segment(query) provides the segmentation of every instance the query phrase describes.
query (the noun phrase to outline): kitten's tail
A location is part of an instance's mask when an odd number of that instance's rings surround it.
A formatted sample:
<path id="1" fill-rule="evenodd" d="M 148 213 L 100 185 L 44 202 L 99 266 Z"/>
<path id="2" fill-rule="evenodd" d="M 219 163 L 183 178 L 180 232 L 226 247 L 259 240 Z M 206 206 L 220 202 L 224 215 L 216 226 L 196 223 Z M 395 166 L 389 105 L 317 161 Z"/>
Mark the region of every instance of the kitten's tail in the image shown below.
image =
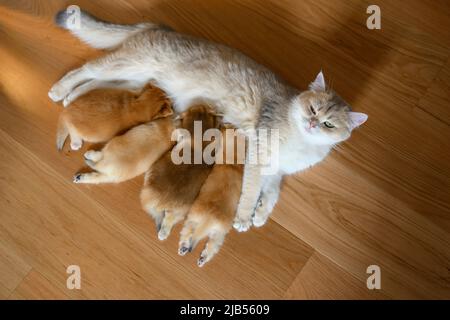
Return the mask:
<path id="1" fill-rule="evenodd" d="M 143 23 L 132 25 L 125 25 L 115 24 L 103 21 L 76 7 L 69 7 L 60 11 L 55 16 L 55 23 L 59 26 L 70 31 L 74 35 L 84 42 L 92 47 L 99 49 L 112 49 L 123 43 L 126 39 L 139 32 L 149 29 L 168 29 L 165 27 L 150 23 Z"/>
<path id="2" fill-rule="evenodd" d="M 57 128 L 56 143 L 57 150 L 60 151 L 62 150 L 65 142 L 69 134 L 69 132 L 67 126 L 66 126 L 62 116 L 60 116 L 58 122 Z"/>

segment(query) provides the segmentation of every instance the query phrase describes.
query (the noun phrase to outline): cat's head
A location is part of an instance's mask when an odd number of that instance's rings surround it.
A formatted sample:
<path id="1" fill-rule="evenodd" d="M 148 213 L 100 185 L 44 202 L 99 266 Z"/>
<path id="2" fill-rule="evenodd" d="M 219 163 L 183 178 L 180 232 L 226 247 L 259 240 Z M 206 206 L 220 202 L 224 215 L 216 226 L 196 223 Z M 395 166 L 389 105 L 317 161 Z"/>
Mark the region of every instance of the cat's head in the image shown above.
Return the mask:
<path id="1" fill-rule="evenodd" d="M 327 88 L 322 70 L 310 85 L 308 90 L 304 91 L 294 99 L 292 111 L 292 115 L 297 126 L 307 141 L 315 144 L 326 145 L 336 144 L 349 138 L 353 129 L 357 128 L 365 122 L 368 117 L 366 114 L 352 111 L 349 105 L 332 90 Z"/>

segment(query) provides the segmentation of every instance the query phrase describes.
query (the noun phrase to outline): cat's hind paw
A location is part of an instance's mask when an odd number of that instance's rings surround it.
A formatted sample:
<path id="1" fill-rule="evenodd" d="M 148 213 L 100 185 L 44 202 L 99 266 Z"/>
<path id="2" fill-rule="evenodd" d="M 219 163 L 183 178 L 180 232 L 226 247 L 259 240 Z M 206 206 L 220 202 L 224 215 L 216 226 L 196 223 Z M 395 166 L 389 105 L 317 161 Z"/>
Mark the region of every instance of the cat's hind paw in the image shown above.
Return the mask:
<path id="1" fill-rule="evenodd" d="M 268 217 L 269 216 L 259 215 L 257 212 L 254 217 L 252 219 L 253 225 L 256 227 L 261 227 L 267 223 Z"/>
<path id="2" fill-rule="evenodd" d="M 258 205 L 252 218 L 253 225 L 256 227 L 260 227 L 264 225 L 267 221 L 270 214 L 270 212 L 267 206 L 267 202 L 263 201 L 260 199 L 258 203 Z"/>
<path id="3" fill-rule="evenodd" d="M 252 221 L 250 217 L 246 218 L 244 218 L 236 217 L 233 224 L 234 229 L 235 229 L 239 232 L 244 232 L 249 230 L 252 224 Z"/>
<path id="4" fill-rule="evenodd" d="M 52 101 L 57 102 L 63 100 L 64 98 L 67 94 L 67 90 L 58 83 L 57 83 L 49 90 L 48 95 L 49 97 Z"/>

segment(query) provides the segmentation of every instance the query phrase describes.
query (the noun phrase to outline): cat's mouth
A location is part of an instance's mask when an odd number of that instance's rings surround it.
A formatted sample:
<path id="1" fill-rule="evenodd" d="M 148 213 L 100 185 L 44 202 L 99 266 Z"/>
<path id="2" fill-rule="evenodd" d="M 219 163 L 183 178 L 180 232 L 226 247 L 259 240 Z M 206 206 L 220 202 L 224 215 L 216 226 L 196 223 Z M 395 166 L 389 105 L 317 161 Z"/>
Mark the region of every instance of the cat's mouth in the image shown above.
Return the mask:
<path id="1" fill-rule="evenodd" d="M 304 127 L 306 132 L 310 134 L 314 134 L 313 133 L 318 130 L 317 129 L 318 125 L 317 126 L 317 121 L 310 119 L 309 119 L 305 121 Z"/>

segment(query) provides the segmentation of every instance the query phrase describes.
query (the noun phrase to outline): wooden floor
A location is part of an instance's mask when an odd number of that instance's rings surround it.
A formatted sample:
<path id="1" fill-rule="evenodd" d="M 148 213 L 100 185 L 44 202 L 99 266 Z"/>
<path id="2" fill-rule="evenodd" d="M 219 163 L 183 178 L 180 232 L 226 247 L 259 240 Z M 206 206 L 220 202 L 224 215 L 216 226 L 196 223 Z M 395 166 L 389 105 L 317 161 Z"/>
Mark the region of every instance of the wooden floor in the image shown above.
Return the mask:
<path id="1" fill-rule="evenodd" d="M 450 298 L 450 38 L 449 1 L 376 1 L 381 8 L 382 30 L 367 30 L 366 25 L 366 8 L 372 1 L 286 0 L 224 0 L 48 1 L 0 0 L 0 298 L 20 299 L 67 298 L 190 298 L 395 299 Z M 101 53 L 88 48 L 52 23 L 53 13 L 73 2 L 103 19 L 126 23 L 148 20 L 167 24 L 179 31 L 200 36 L 235 47 L 274 70 L 298 88 L 304 88 L 322 67 L 335 89 L 359 111 L 369 113 L 369 121 L 323 163 L 310 170 L 287 179 L 272 219 L 265 227 L 241 234 L 232 231 L 219 255 L 202 270 L 195 265 L 199 249 L 186 258 L 177 256 L 177 236 L 161 243 L 156 237 L 153 223 L 141 209 L 138 200 L 141 178 L 116 186 L 82 186 L 71 183 L 72 174 L 83 166 L 80 152 L 57 153 L 54 145 L 56 120 L 62 107 L 48 100 L 47 91 L 64 73 Z M 70 265 L 81 266 L 81 290 L 67 290 L 65 269 Z M 370 264 L 381 267 L 381 290 L 368 290 L 366 269 Z"/>

